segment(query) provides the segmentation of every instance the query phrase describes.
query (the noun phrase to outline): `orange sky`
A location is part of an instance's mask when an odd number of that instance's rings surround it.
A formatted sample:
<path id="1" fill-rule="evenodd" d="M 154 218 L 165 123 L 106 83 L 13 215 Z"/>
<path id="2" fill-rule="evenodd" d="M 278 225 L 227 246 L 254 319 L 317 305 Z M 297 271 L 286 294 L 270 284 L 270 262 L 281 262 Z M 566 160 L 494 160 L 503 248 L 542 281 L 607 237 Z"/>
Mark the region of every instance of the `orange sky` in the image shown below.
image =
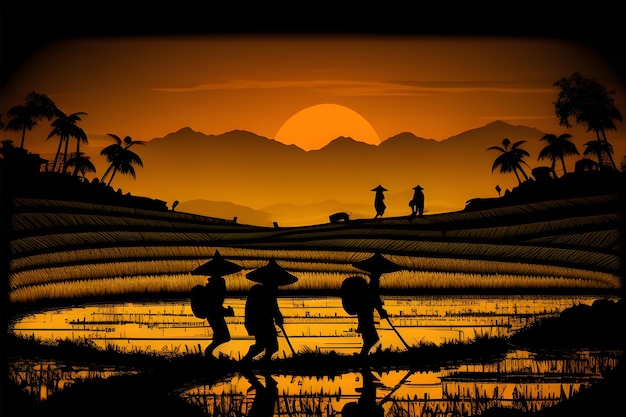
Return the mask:
<path id="1" fill-rule="evenodd" d="M 537 128 L 548 133 L 565 134 L 566 129 L 558 125 L 553 106 L 558 92 L 552 85 L 557 80 L 578 71 L 585 77 L 595 79 L 616 92 L 616 106 L 626 115 L 626 94 L 623 82 L 600 55 L 583 44 L 551 38 L 525 38 L 346 35 L 262 35 L 257 34 L 114 38 L 108 37 L 70 38 L 50 43 L 26 60 L 1 88 L 0 112 L 5 114 L 10 107 L 23 103 L 25 95 L 32 90 L 47 94 L 64 113 L 87 112 L 79 124 L 88 135 L 89 146 L 82 148 L 97 166 L 99 178 L 106 168 L 100 150 L 112 142 L 107 133 L 148 141 L 186 127 L 208 134 L 219 134 L 237 129 L 246 130 L 274 139 L 287 120 L 303 109 L 325 103 L 345 106 L 365 118 L 381 140 L 406 131 L 421 137 L 441 140 L 496 120 Z M 58 141 L 45 139 L 51 128 L 43 121 L 42 128 L 27 133 L 26 148 L 51 160 Z M 618 132 L 608 132 L 612 143 L 626 143 L 626 132 L 622 122 L 617 122 Z M 353 118 L 345 118 L 346 136 L 358 130 Z M 311 119 L 302 126 L 303 136 L 323 121 Z M 3 139 L 12 139 L 19 145 L 20 134 L 3 131 Z M 588 137 L 582 128 L 567 131 L 576 135 Z M 618 163 L 624 154 L 616 154 Z"/>
<path id="2" fill-rule="evenodd" d="M 615 97 L 618 108 L 626 110 L 624 88 L 619 79 L 594 51 L 570 41 L 531 39 L 341 36 L 219 36 L 215 35 L 195 38 L 102 38 L 76 39 L 54 43 L 31 57 L 3 87 L 1 109 L 4 114 L 13 105 L 22 103 L 25 95 L 32 90 L 48 94 L 65 113 L 87 112 L 81 125 L 96 149 L 108 143 L 106 132 L 145 141 L 162 136 L 186 126 L 208 134 L 217 134 L 236 129 L 248 130 L 272 139 L 288 119 L 303 108 L 323 103 L 334 103 L 353 109 L 367 120 L 382 140 L 406 130 L 422 137 L 440 140 L 498 119 L 556 133 L 565 130 L 557 124 L 552 104 L 557 94 L 551 83 L 576 71 L 619 91 Z M 27 138 L 27 147 L 39 152 L 42 141 L 34 133 Z"/>

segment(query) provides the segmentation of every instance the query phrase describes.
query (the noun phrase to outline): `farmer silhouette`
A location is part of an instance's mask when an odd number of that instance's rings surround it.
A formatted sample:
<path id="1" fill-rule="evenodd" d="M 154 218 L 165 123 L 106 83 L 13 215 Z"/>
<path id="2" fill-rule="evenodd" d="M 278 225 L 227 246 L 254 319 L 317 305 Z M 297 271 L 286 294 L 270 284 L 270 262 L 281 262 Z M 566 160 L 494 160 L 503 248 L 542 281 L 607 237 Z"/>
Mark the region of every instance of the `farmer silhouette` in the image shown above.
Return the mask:
<path id="1" fill-rule="evenodd" d="M 208 275 L 202 302 L 205 316 L 208 323 L 212 329 L 213 335 L 212 340 L 205 350 L 205 355 L 210 358 L 214 358 L 213 353 L 216 348 L 220 345 L 230 341 L 230 333 L 225 320 L 225 316 L 233 316 L 234 314 L 232 307 L 224 308 L 223 304 L 225 299 L 226 291 L 226 285 L 223 276 L 232 274 L 240 271 L 244 268 L 232 262 L 225 260 L 221 255 L 217 249 L 213 258 L 195 269 L 190 273 L 193 275 Z"/>
<path id="2" fill-rule="evenodd" d="M 250 361 L 264 350 L 263 361 L 269 362 L 273 354 L 278 351 L 278 343 L 276 325 L 284 332 L 282 314 L 279 309 L 277 299 L 278 287 L 295 283 L 298 279 L 278 265 L 274 259 L 270 259 L 268 264 L 246 274 L 247 279 L 257 283 L 250 288 L 245 307 L 245 317 L 244 324 L 248 334 L 255 337 L 255 343 L 251 346 L 244 357 L 244 361 Z"/>
<path id="3" fill-rule="evenodd" d="M 369 369 L 364 369 L 359 371 L 362 376 L 362 386 L 360 395 L 358 401 L 349 402 L 344 405 L 341 411 L 342 417 L 384 417 L 384 408 L 377 402 L 376 393 L 376 387 L 382 385 Z"/>
<path id="4" fill-rule="evenodd" d="M 274 416 L 275 405 L 278 398 L 278 392 L 277 383 L 268 372 L 264 374 L 265 385 L 264 386 L 254 373 L 250 372 L 242 373 L 247 380 L 248 380 L 255 392 L 252 404 L 245 417 L 270 417 Z"/>
<path id="5" fill-rule="evenodd" d="M 425 198 L 424 196 L 423 189 L 420 185 L 416 185 L 418 186 L 412 188 L 416 191 L 414 191 L 413 199 L 410 200 L 409 205 L 412 210 L 411 216 L 417 216 L 422 217 L 424 210 L 424 202 Z"/>
<path id="6" fill-rule="evenodd" d="M 363 299 L 357 310 L 357 315 L 358 325 L 357 332 L 361 334 L 363 342 L 362 348 L 360 354 L 364 356 L 368 355 L 370 349 L 378 343 L 379 337 L 375 326 L 374 315 L 374 310 L 376 310 L 382 319 L 388 319 L 388 314 L 382 305 L 384 305 L 379 293 L 380 278 L 383 273 L 392 272 L 402 269 L 402 267 L 382 256 L 378 251 L 372 257 L 354 263 L 351 265 L 369 273 L 369 282 L 366 289 L 363 293 Z"/>
<path id="7" fill-rule="evenodd" d="M 377 187 L 371 190 L 372 191 L 376 192 L 375 197 L 374 203 L 374 207 L 376 212 L 375 218 L 382 217 L 385 211 L 386 207 L 384 200 L 385 198 L 383 193 L 388 190 L 379 185 Z"/>

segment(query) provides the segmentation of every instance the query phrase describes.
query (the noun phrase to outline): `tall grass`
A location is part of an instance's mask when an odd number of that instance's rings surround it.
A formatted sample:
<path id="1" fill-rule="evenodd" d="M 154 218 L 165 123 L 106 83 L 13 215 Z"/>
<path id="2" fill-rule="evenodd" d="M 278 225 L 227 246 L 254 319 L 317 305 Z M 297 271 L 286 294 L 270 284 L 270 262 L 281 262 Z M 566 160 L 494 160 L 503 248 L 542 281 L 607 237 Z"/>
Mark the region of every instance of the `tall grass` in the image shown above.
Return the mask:
<path id="1" fill-rule="evenodd" d="M 368 253 L 333 251 L 272 250 L 210 247 L 166 247 L 156 248 L 135 247 L 126 249 L 116 248 L 98 249 L 41 255 L 27 259 L 31 262 L 30 268 L 25 268 L 26 264 L 22 263 L 18 269 L 17 260 L 13 266 L 16 272 L 11 275 L 10 284 L 12 288 L 51 281 L 103 278 L 111 276 L 131 276 L 138 275 L 184 273 L 191 271 L 213 255 L 217 249 L 225 256 L 248 269 L 252 269 L 262 266 L 270 257 L 278 260 L 282 266 L 291 271 L 312 272 L 327 272 L 348 274 L 362 272 L 351 266 L 353 262 L 364 259 L 370 255 Z M 443 272 L 477 274 L 533 275 L 551 277 L 563 277 L 602 282 L 615 282 L 615 276 L 605 273 L 565 267 L 546 265 L 465 259 L 421 257 L 401 255 L 386 255 L 389 259 L 403 267 L 405 271 Z M 108 259 L 119 259 L 110 263 Z M 44 266 L 57 264 L 60 266 Z"/>
<path id="2" fill-rule="evenodd" d="M 579 278 L 500 274 L 476 274 L 441 272 L 402 271 L 385 274 L 381 280 L 381 289 L 394 291 L 429 292 L 445 289 L 472 290 L 487 290 L 495 288 L 512 290 L 533 288 L 538 291 L 550 289 L 575 289 L 618 290 L 620 281 L 614 277 L 595 281 Z M 176 274 L 144 275 L 139 274 L 131 277 L 118 277 L 49 281 L 44 283 L 13 287 L 8 296 L 11 302 L 33 302 L 45 299 L 59 299 L 103 296 L 107 295 L 168 294 L 177 293 L 185 296 L 193 286 L 206 283 L 206 277 L 180 273 Z M 343 280 L 349 275 L 345 273 L 313 272 L 291 272 L 299 278 L 297 282 L 281 289 L 281 293 L 298 292 L 316 292 L 337 293 Z M 238 293 L 247 292 L 252 284 L 244 275 L 252 269 L 245 269 L 241 272 L 227 276 L 227 291 Z"/>

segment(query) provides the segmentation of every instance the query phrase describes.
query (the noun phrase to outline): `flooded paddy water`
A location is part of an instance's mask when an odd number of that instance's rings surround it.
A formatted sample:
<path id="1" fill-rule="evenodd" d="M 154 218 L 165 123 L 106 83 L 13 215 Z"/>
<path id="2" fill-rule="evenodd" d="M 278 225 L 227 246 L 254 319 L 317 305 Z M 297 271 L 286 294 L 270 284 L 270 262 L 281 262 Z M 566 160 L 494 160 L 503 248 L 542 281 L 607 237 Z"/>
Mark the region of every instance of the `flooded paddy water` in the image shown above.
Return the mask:
<path id="1" fill-rule="evenodd" d="M 275 415 L 348 415 L 358 407 L 372 407 L 389 415 L 471 415 L 495 406 L 534 410 L 553 405 L 602 378 L 602 372 L 615 366 L 619 352 L 600 352 L 582 351 L 547 357 L 513 348 L 505 357 L 493 363 L 456 365 L 446 369 L 419 372 L 403 369 L 381 372 L 365 369 L 331 375 L 302 375 L 274 373 L 233 374 L 218 383 L 184 386 L 177 395 L 207 411 L 207 415 L 228 415 L 227 410 L 245 415 L 263 399 L 273 404 Z M 90 340 L 101 347 L 113 346 L 120 351 L 134 352 L 141 351 L 166 355 L 202 352 L 213 336 L 207 322 L 192 315 L 188 299 L 165 301 L 90 304 L 39 312 L 22 317 L 10 325 L 14 334 L 45 340 Z M 426 343 L 468 342 L 480 336 L 508 336 L 538 319 L 557 315 L 566 308 L 580 304 L 591 305 L 599 296 L 388 296 L 383 298 L 391 321 L 376 321 L 382 349 L 402 350 L 406 347 L 396 332 L 411 346 Z M 356 332 L 357 318 L 346 313 L 338 297 L 281 297 L 278 304 L 285 318 L 284 328 L 295 352 L 335 352 L 351 356 L 359 351 L 362 341 Z M 17 380 L 31 378 L 34 392 L 43 400 L 47 394 L 77 379 L 104 377 L 128 371 L 124 370 L 82 371 L 69 369 L 62 364 L 10 363 L 11 377 Z M 224 305 L 233 307 L 235 315 L 227 318 L 232 340 L 219 347 L 216 353 L 235 359 L 242 357 L 253 342 L 243 326 L 245 297 L 226 298 Z M 279 338 L 279 357 L 293 356 L 285 338 L 283 334 Z"/>
<path id="2" fill-rule="evenodd" d="M 205 348 L 213 335 L 207 321 L 193 316 L 188 299 L 169 301 L 112 303 L 84 305 L 41 312 L 22 317 L 11 325 L 10 330 L 16 334 L 46 340 L 64 339 L 79 340 L 89 339 L 101 347 L 114 346 L 121 351 L 192 352 L 199 344 Z M 539 318 L 558 315 L 563 309 L 579 304 L 591 305 L 598 297 L 594 296 L 410 296 L 383 296 L 385 308 L 390 316 L 391 324 L 384 320 L 377 320 L 381 348 L 403 349 L 404 345 L 391 326 L 395 328 L 409 345 L 473 340 L 476 336 L 508 336 Z M 295 351 L 334 351 L 350 354 L 359 350 L 361 343 L 360 335 L 356 333 L 357 316 L 346 314 L 339 297 L 279 297 L 279 307 L 284 317 L 284 327 Z M 226 298 L 224 305 L 233 307 L 235 316 L 226 318 L 231 335 L 231 341 L 220 346 L 216 352 L 237 359 L 243 356 L 253 341 L 244 328 L 244 313 L 245 297 Z M 279 338 L 280 355 L 290 356 L 291 352 L 284 338 Z"/>
<path id="3" fill-rule="evenodd" d="M 614 356 L 589 352 L 580 352 L 562 357 L 538 358 L 527 351 L 511 351 L 506 358 L 494 363 L 456 366 L 436 371 L 393 370 L 381 372 L 365 369 L 333 376 L 308 376 L 262 373 L 239 374 L 215 384 L 201 385 L 186 389 L 179 394 L 189 402 L 203 408 L 208 415 L 237 415 L 249 412 L 261 402 L 271 401 L 274 415 L 359 416 L 371 415 L 432 416 L 476 415 L 485 410 L 496 406 L 528 411 L 535 411 L 552 406 L 570 397 L 584 387 L 602 378 L 600 371 L 613 368 L 618 361 Z"/>

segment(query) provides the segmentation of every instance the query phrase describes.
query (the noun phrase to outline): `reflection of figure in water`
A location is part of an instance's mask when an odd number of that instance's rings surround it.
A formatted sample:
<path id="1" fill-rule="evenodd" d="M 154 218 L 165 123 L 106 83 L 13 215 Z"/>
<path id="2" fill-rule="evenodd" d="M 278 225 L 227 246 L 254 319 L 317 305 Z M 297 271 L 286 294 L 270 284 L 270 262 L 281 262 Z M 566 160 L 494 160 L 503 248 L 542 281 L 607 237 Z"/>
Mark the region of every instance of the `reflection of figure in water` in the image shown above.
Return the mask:
<path id="1" fill-rule="evenodd" d="M 272 377 L 269 373 L 264 374 L 265 384 L 264 386 L 253 373 L 248 373 L 244 375 L 251 385 L 255 392 L 254 400 L 246 416 L 249 417 L 270 417 L 274 416 L 275 407 L 278 396 L 277 382 Z"/>
<path id="2" fill-rule="evenodd" d="M 416 216 L 422 217 L 424 210 L 424 202 L 425 198 L 424 196 L 423 189 L 420 185 L 416 185 L 418 186 L 412 188 L 415 190 L 412 200 L 408 203 L 412 210 L 412 216 Z"/>
<path id="3" fill-rule="evenodd" d="M 249 349 L 243 359 L 249 361 L 265 350 L 263 361 L 270 361 L 273 354 L 278 351 L 278 344 L 276 324 L 284 331 L 282 314 L 279 309 L 277 300 L 278 286 L 291 284 L 297 281 L 297 277 L 289 273 L 277 264 L 272 258 L 267 265 L 250 272 L 246 276 L 249 280 L 260 283 L 255 285 L 250 289 L 245 306 L 245 319 L 244 324 L 248 334 L 255 337 L 255 342 Z"/>
<path id="4" fill-rule="evenodd" d="M 207 319 L 213 333 L 212 340 L 204 352 L 207 357 L 212 358 L 214 350 L 220 345 L 230 341 L 230 334 L 225 320 L 225 316 L 235 316 L 232 307 L 224 308 L 223 304 L 225 299 L 226 291 L 226 286 L 224 276 L 238 272 L 243 269 L 241 266 L 226 260 L 220 254 L 216 249 L 214 257 L 206 263 L 198 267 L 191 272 L 194 275 L 207 275 L 209 276 L 200 297 L 201 299 L 203 314 L 199 315 Z"/>
<path id="5" fill-rule="evenodd" d="M 376 392 L 376 386 L 381 385 L 377 378 L 373 375 L 369 369 L 360 371 L 363 383 L 360 396 L 357 402 L 350 402 L 345 404 L 341 411 L 342 417 L 384 417 L 384 410 L 381 404 L 377 403 Z"/>
<path id="6" fill-rule="evenodd" d="M 398 271 L 403 268 L 384 257 L 379 253 L 375 253 L 372 257 L 352 264 L 356 268 L 369 272 L 369 282 L 365 290 L 363 290 L 363 299 L 357 310 L 358 327 L 357 332 L 361 333 L 363 344 L 360 354 L 364 357 L 369 353 L 370 349 L 378 343 L 379 339 L 374 320 L 374 310 L 376 310 L 382 319 L 388 319 L 388 315 L 383 306 L 384 303 L 380 297 L 380 278 L 383 273 Z"/>
<path id="7" fill-rule="evenodd" d="M 374 218 L 382 217 L 385 211 L 386 207 L 384 200 L 385 198 L 383 193 L 388 190 L 379 185 L 377 187 L 371 190 L 372 191 L 376 192 L 375 196 L 374 205 L 375 211 L 376 209 L 376 214 Z"/>

